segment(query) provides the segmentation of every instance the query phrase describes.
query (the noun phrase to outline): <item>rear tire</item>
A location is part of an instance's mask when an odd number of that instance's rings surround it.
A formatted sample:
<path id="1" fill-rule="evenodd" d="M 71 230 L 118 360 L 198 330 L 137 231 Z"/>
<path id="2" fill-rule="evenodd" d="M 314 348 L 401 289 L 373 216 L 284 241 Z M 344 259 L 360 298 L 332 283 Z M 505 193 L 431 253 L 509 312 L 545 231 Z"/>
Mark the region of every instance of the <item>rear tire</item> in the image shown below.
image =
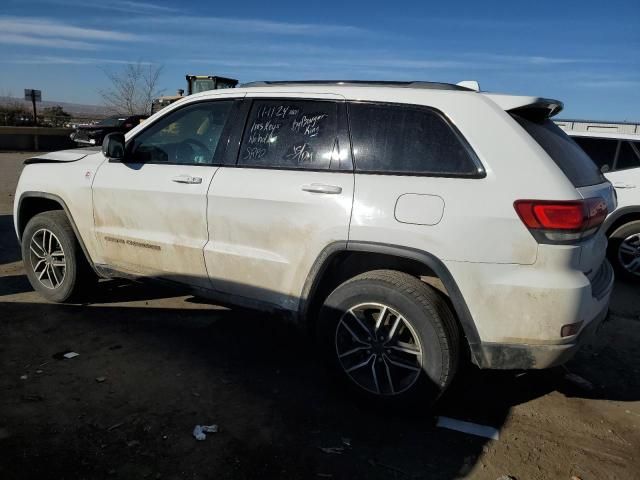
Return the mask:
<path id="1" fill-rule="evenodd" d="M 607 256 L 614 267 L 618 276 L 629 281 L 640 282 L 640 220 L 636 220 L 627 223 L 619 227 L 610 235 Z"/>
<path id="2" fill-rule="evenodd" d="M 78 297 L 82 288 L 92 285 L 97 277 L 91 269 L 86 260 L 65 212 L 56 210 L 38 214 L 29 220 L 22 235 L 22 253 L 24 266 L 28 279 L 35 290 L 46 299 L 55 302 L 65 302 Z"/>
<path id="3" fill-rule="evenodd" d="M 454 317 L 445 299 L 435 289 L 416 278 L 403 272 L 388 270 L 376 270 L 359 275 L 343 283 L 329 295 L 320 311 L 317 326 L 317 336 L 321 350 L 332 369 L 355 393 L 368 399 L 383 402 L 403 403 L 416 400 L 435 401 L 449 386 L 455 374 L 459 360 L 460 334 Z"/>

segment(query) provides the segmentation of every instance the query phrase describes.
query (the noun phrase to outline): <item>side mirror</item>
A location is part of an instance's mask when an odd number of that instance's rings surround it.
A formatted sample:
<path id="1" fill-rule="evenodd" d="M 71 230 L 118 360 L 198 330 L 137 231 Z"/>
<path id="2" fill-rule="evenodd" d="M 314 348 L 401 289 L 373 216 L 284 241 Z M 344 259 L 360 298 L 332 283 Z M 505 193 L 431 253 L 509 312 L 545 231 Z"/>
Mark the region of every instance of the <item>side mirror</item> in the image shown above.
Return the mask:
<path id="1" fill-rule="evenodd" d="M 102 152 L 104 156 L 111 160 L 118 161 L 124 160 L 125 156 L 125 137 L 123 133 L 119 132 L 115 132 L 106 135 L 103 141 L 102 146 Z"/>
<path id="2" fill-rule="evenodd" d="M 610 170 L 610 166 L 606 164 L 600 168 L 601 173 L 608 173 Z"/>

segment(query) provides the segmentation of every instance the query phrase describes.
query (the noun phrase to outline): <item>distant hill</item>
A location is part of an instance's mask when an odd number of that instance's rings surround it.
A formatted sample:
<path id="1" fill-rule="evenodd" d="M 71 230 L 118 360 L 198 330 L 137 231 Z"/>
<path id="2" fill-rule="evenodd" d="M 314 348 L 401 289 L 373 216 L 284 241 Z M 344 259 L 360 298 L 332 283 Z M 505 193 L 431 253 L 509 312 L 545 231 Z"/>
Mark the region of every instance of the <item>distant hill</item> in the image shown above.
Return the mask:
<path id="1" fill-rule="evenodd" d="M 44 108 L 58 105 L 63 108 L 63 110 L 75 117 L 86 118 L 103 118 L 111 114 L 107 107 L 98 105 L 89 105 L 65 102 L 47 101 L 37 102 L 37 108 L 39 112 Z M 0 105 L 13 104 L 22 104 L 27 111 L 31 111 L 32 107 L 31 102 L 25 100 L 20 98 L 4 96 L 0 96 Z"/>

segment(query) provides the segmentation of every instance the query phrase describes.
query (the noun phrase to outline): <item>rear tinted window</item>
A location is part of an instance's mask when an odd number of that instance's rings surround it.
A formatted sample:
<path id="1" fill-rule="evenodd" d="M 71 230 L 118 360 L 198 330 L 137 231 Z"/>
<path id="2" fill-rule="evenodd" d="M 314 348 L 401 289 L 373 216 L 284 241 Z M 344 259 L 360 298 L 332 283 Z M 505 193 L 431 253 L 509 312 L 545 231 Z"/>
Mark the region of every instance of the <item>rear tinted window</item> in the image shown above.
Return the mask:
<path id="1" fill-rule="evenodd" d="M 573 137 L 573 139 L 589 156 L 596 164 L 600 168 L 606 167 L 605 171 L 612 170 L 618 145 L 618 140 L 586 137 Z"/>
<path id="2" fill-rule="evenodd" d="M 349 105 L 349 114 L 353 151 L 357 170 L 372 172 L 407 173 L 465 176 L 476 176 L 481 172 L 472 158 L 472 153 L 452 127 L 438 112 L 426 108 L 363 103 L 354 103 Z"/>
<path id="3" fill-rule="evenodd" d="M 547 153 L 564 173 L 575 187 L 581 187 L 598 184 L 606 181 L 596 165 L 586 153 L 561 129 L 549 119 L 539 122 L 530 120 L 517 115 L 512 115 L 515 119 Z"/>
<path id="4" fill-rule="evenodd" d="M 249 166 L 306 169 L 329 169 L 333 158 L 338 154 L 337 135 L 337 103 L 328 101 L 255 100 L 243 136 L 238 162 L 239 165 Z"/>

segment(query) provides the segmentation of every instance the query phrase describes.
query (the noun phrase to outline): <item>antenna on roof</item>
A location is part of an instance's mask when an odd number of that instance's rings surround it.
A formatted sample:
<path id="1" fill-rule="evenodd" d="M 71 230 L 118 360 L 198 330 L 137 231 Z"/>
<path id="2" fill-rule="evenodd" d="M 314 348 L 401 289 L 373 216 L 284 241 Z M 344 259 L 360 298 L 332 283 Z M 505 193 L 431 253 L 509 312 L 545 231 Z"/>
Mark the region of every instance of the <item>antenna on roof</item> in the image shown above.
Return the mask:
<path id="1" fill-rule="evenodd" d="M 478 82 L 474 80 L 463 80 L 465 81 L 458 82 L 456 85 L 467 88 L 479 92 L 480 90 L 480 86 Z"/>

